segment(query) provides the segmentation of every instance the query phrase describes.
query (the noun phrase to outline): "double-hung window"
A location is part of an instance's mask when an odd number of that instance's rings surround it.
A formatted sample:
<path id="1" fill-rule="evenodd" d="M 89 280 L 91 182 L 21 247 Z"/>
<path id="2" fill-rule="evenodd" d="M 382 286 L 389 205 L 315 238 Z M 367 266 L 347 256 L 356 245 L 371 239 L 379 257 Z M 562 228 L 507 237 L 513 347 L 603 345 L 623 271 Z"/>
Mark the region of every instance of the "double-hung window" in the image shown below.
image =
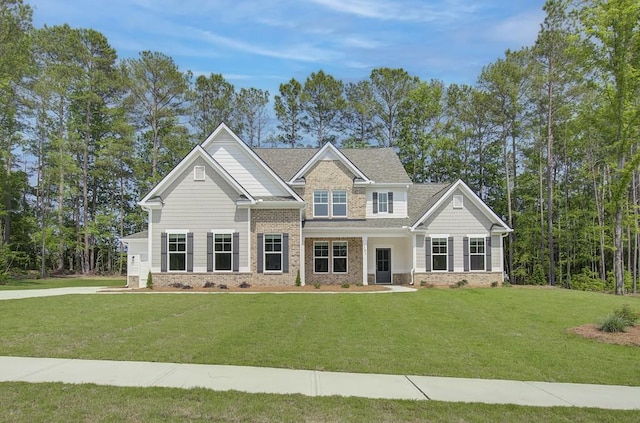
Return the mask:
<path id="1" fill-rule="evenodd" d="M 386 192 L 379 192 L 377 196 L 378 198 L 378 208 L 377 206 L 378 213 L 388 213 L 388 193 Z"/>
<path id="2" fill-rule="evenodd" d="M 187 235 L 184 233 L 169 233 L 167 237 L 168 247 L 168 271 L 186 271 L 187 257 Z"/>
<path id="3" fill-rule="evenodd" d="M 347 217 L 347 190 L 333 190 L 332 193 L 332 217 Z"/>
<path id="4" fill-rule="evenodd" d="M 329 242 L 323 241 L 315 241 L 314 244 L 314 273 L 329 273 Z"/>
<path id="5" fill-rule="evenodd" d="M 469 250 L 470 270 L 485 270 L 485 237 L 473 237 L 469 239 Z"/>
<path id="6" fill-rule="evenodd" d="M 314 193 L 314 212 L 313 210 L 314 217 L 329 217 L 329 190 L 315 190 Z"/>
<path id="7" fill-rule="evenodd" d="M 232 271 L 232 234 L 230 233 L 214 234 L 214 271 Z"/>
<path id="8" fill-rule="evenodd" d="M 333 259 L 333 273 L 347 273 L 348 249 L 348 245 L 346 241 L 334 241 L 332 245 Z"/>
<path id="9" fill-rule="evenodd" d="M 432 253 L 431 257 L 432 261 L 432 271 L 447 271 L 447 238 L 432 238 L 431 243 Z"/>
<path id="10" fill-rule="evenodd" d="M 264 234 L 264 270 L 267 272 L 278 272 L 282 271 L 282 234 Z"/>

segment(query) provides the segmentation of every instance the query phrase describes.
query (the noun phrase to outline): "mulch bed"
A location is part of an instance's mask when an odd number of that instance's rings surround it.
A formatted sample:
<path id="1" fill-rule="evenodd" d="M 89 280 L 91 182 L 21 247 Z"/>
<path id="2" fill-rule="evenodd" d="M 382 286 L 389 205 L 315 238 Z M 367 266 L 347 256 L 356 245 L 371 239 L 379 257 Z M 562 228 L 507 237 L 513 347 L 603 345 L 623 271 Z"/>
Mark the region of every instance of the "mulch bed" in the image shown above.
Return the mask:
<path id="1" fill-rule="evenodd" d="M 143 288 L 130 290 L 134 292 L 285 292 L 289 293 L 304 292 L 361 292 L 384 291 L 388 290 L 384 286 L 376 285 L 370 285 L 362 286 L 352 285 L 348 288 L 343 288 L 339 285 L 321 285 L 316 289 L 313 285 L 297 286 L 252 286 L 245 288 L 241 288 L 237 286 L 230 286 L 226 289 L 221 289 L 217 286 L 209 288 L 195 287 L 190 289 L 186 289 L 169 287 L 155 287 L 152 289 Z"/>
<path id="2" fill-rule="evenodd" d="M 601 331 L 598 329 L 598 325 L 592 324 L 587 324 L 581 326 L 568 329 L 568 332 L 577 334 L 583 337 L 596 340 L 602 342 L 621 345 L 634 346 L 640 346 L 640 325 L 629 327 L 627 327 L 625 332 L 611 333 Z"/>

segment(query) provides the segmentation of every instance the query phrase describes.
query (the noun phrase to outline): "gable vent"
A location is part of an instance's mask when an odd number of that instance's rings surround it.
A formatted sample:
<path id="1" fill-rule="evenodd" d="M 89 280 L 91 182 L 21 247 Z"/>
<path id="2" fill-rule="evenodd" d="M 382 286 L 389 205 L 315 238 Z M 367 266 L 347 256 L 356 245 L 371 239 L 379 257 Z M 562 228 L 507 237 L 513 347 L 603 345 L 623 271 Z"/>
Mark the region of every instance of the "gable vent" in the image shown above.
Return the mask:
<path id="1" fill-rule="evenodd" d="M 194 180 L 197 181 L 204 181 L 205 179 L 205 167 L 203 166 L 194 166 Z"/>
<path id="2" fill-rule="evenodd" d="M 461 195 L 454 195 L 453 198 L 453 208 L 455 209 L 459 209 L 463 208 L 463 196 Z"/>

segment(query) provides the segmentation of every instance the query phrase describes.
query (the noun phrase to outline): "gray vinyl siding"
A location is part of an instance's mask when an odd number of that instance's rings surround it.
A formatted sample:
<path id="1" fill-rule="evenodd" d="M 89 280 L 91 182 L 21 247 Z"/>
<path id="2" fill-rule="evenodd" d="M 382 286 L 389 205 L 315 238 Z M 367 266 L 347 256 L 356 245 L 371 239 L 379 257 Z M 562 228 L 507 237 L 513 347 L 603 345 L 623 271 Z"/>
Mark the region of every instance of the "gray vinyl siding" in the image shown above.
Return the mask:
<path id="1" fill-rule="evenodd" d="M 420 235 L 416 235 L 416 269 L 424 271 L 426 265 L 425 246 L 425 236 Z"/>
<path id="2" fill-rule="evenodd" d="M 152 211 L 152 239 L 153 271 L 159 271 L 160 263 L 160 234 L 168 229 L 184 229 L 193 232 L 194 250 L 194 272 L 206 271 L 207 261 L 207 233 L 214 229 L 222 229 L 240 233 L 239 240 L 240 269 L 249 267 L 248 260 L 248 209 L 237 209 L 235 202 L 239 195 L 220 175 L 201 158 L 196 158 L 191 165 L 187 165 L 184 172 L 176 177 L 175 181 L 159 194 L 165 203 L 162 209 Z M 193 181 L 193 169 L 196 165 L 205 167 L 205 181 Z"/>
<path id="3" fill-rule="evenodd" d="M 446 198 L 437 210 L 424 222 L 427 229 L 427 237 L 431 234 L 446 234 L 454 237 L 454 271 L 463 271 L 464 266 L 463 259 L 463 238 L 471 234 L 489 234 L 491 228 L 492 222 L 461 190 L 456 190 L 453 194 Z M 500 248 L 501 245 L 500 236 L 494 236 L 492 238 L 491 260 L 492 264 L 492 272 L 501 271 L 502 267 Z M 463 208 L 459 209 L 453 209 L 453 195 L 464 195 Z"/>
<path id="4" fill-rule="evenodd" d="M 286 196 L 290 195 L 274 177 L 253 157 L 240 145 L 232 137 L 229 133 L 222 131 L 212 143 L 207 146 L 206 150 L 231 176 L 253 196 Z"/>

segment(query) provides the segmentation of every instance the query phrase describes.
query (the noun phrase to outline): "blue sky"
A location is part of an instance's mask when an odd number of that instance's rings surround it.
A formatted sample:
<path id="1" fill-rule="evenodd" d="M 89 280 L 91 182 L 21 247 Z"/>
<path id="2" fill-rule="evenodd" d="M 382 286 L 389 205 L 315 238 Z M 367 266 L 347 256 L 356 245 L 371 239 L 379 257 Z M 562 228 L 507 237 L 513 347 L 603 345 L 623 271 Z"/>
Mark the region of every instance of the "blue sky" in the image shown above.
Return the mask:
<path id="1" fill-rule="evenodd" d="M 437 0 L 432 1 L 410 0 L 269 0 L 253 1 L 231 0 L 27 0 L 34 8 L 35 27 L 67 23 L 76 28 L 91 28 L 104 33 L 121 58 L 135 57 L 143 50 L 159 51 L 172 57 L 182 71 L 191 70 L 195 75 L 219 73 L 236 86 L 268 89 L 272 95 L 276 94 L 279 84 L 293 77 L 303 82 L 311 72 L 322 70 L 345 82 L 368 78 L 371 69 L 378 67 L 400 67 L 424 80 L 435 78 L 450 83 L 474 83 L 482 67 L 500 58 L 506 49 L 518 49 L 533 43 L 544 16 L 542 9 L 545 0 L 499 0 L 491 1 Z"/>

